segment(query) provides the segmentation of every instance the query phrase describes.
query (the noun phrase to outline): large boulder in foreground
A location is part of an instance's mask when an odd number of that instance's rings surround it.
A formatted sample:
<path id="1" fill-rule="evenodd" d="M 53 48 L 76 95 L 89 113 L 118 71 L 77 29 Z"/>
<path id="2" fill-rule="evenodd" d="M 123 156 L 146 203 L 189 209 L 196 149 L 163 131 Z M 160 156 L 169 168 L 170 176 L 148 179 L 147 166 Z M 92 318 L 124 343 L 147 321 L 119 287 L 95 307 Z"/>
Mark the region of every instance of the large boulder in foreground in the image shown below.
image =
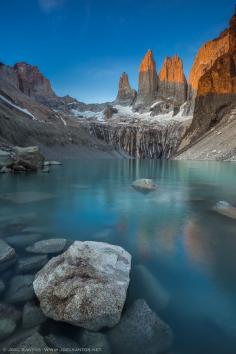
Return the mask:
<path id="1" fill-rule="evenodd" d="M 121 314 L 126 298 L 127 289 L 130 281 L 129 275 L 131 266 L 131 258 L 130 254 L 120 247 L 106 243 L 87 241 L 86 242 L 76 241 L 71 245 L 67 251 L 49 261 L 36 276 L 33 284 L 36 295 L 39 299 L 41 308 L 46 316 L 58 321 L 62 321 L 91 330 L 99 330 L 104 327 L 112 327 L 120 321 Z"/>

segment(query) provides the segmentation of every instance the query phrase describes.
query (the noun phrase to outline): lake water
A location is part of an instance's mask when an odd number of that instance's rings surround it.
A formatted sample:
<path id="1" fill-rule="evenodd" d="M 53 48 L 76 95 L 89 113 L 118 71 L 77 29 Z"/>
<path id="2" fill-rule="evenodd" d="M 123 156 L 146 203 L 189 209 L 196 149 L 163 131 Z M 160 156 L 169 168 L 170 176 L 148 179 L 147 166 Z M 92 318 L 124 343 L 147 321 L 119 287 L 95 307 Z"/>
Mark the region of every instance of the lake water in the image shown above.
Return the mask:
<path id="1" fill-rule="evenodd" d="M 47 238 L 60 237 L 76 240 L 88 240 L 103 241 L 120 245 L 132 254 L 132 271 L 127 306 L 136 298 L 144 298 L 152 309 L 166 322 L 171 326 L 174 334 L 173 353 L 180 354 L 235 354 L 236 350 L 236 221 L 214 211 L 213 206 L 219 201 L 227 201 L 236 207 L 236 164 L 217 162 L 153 161 L 117 160 L 81 161 L 66 161 L 63 166 L 53 167 L 50 174 L 4 175 L 0 176 L 0 227 L 22 220 L 31 228 L 41 228 Z M 140 193 L 132 189 L 131 184 L 136 178 L 152 178 L 159 186 L 157 191 L 147 194 Z"/>

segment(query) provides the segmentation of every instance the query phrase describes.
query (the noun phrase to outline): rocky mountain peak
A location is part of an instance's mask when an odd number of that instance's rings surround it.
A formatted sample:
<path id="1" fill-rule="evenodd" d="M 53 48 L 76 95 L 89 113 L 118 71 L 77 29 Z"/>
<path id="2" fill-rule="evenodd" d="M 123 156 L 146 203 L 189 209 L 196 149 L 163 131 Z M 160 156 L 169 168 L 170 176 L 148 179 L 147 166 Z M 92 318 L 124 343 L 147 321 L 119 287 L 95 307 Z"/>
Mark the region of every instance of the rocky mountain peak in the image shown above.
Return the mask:
<path id="1" fill-rule="evenodd" d="M 141 63 L 140 68 L 140 73 L 143 72 L 151 71 L 154 72 L 156 71 L 156 66 L 155 61 L 154 59 L 152 50 L 148 50 L 148 51 L 144 57 Z"/>
<path id="2" fill-rule="evenodd" d="M 153 52 L 150 50 L 148 50 L 141 63 L 139 73 L 139 83 L 138 94 L 136 102 L 137 107 L 145 103 L 146 104 L 152 102 L 155 98 L 157 94 L 158 78 L 156 70 L 156 66 L 155 61 L 153 57 Z"/>
<path id="3" fill-rule="evenodd" d="M 187 82 L 184 74 L 183 67 L 183 63 L 181 59 L 178 55 L 171 57 L 166 57 L 163 64 L 162 68 L 159 74 L 159 82 L 158 95 L 162 96 L 166 98 L 173 98 L 175 102 L 181 104 L 185 102 L 187 97 Z"/>
<path id="4" fill-rule="evenodd" d="M 181 59 L 178 55 L 176 55 L 172 57 L 166 57 L 163 64 L 162 68 L 159 74 L 159 77 L 160 81 L 167 81 L 177 83 L 184 83 L 186 80 L 183 69 L 183 63 Z"/>
<path id="5" fill-rule="evenodd" d="M 120 78 L 119 83 L 119 88 L 117 98 L 118 103 L 125 104 L 131 104 L 133 101 L 136 95 L 136 91 L 132 89 L 130 85 L 129 80 L 127 73 L 123 72 Z"/>
<path id="6" fill-rule="evenodd" d="M 24 62 L 19 62 L 14 65 L 14 70 L 16 73 L 18 78 L 19 84 L 19 89 L 25 94 L 29 96 L 37 99 L 41 97 L 43 98 L 48 97 L 54 97 L 56 96 L 52 88 L 49 80 L 44 77 L 36 66 L 33 66 Z"/>

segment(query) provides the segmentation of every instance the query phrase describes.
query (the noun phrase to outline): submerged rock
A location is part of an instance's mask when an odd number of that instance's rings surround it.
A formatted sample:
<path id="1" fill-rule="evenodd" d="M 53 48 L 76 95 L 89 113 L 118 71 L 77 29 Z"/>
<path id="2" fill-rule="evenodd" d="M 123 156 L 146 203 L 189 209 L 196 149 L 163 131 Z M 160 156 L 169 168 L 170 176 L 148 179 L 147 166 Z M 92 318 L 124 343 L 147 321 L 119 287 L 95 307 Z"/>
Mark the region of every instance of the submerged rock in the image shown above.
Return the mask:
<path id="1" fill-rule="evenodd" d="M 21 318 L 21 312 L 11 305 L 6 303 L 0 303 L 0 317 L 1 319 L 5 318 L 9 318 L 13 320 L 14 322 L 18 322 Z"/>
<path id="2" fill-rule="evenodd" d="M 15 330 L 16 326 L 16 324 L 12 319 L 8 318 L 1 319 L 0 317 L 0 340 L 2 340 L 6 338 L 12 334 Z"/>
<path id="3" fill-rule="evenodd" d="M 23 309 L 22 324 L 23 328 L 31 328 L 40 325 L 46 321 L 47 319 L 44 315 L 41 309 L 33 303 L 29 302 L 25 304 Z"/>
<path id="4" fill-rule="evenodd" d="M 10 280 L 10 284 L 5 294 L 5 298 L 7 302 L 12 303 L 22 302 L 27 301 L 33 299 L 34 295 L 33 284 L 34 276 L 32 275 L 17 275 L 19 276 L 15 276 Z"/>
<path id="5" fill-rule="evenodd" d="M 33 271 L 36 271 L 40 269 L 47 263 L 48 259 L 47 255 L 35 255 L 35 256 L 20 258 L 16 266 L 16 271 L 19 273 L 29 273 Z"/>
<path id="6" fill-rule="evenodd" d="M 158 187 L 154 182 L 152 179 L 139 179 L 135 181 L 134 181 L 132 185 L 132 187 L 138 191 L 143 192 L 150 192 L 156 190 Z"/>
<path id="7" fill-rule="evenodd" d="M 6 238 L 5 239 L 9 244 L 17 249 L 20 248 L 24 248 L 31 245 L 35 242 L 41 240 L 43 237 L 43 235 L 35 233 L 36 234 L 32 234 L 24 233 L 26 234 L 13 235 Z"/>
<path id="8" fill-rule="evenodd" d="M 214 210 L 222 215 L 226 216 L 233 219 L 236 219 L 236 207 L 234 207 L 229 203 L 225 201 L 220 201 L 213 207 L 213 211 Z"/>
<path id="9" fill-rule="evenodd" d="M 12 265 L 16 260 L 16 254 L 15 250 L 4 241 L 0 239 L 0 271 L 2 271 L 6 269 Z"/>
<path id="10" fill-rule="evenodd" d="M 80 338 L 80 344 L 82 348 L 90 349 L 90 351 L 96 351 L 97 348 L 99 348 L 99 352 L 102 354 L 111 354 L 111 351 L 109 343 L 105 334 L 96 332 L 92 332 L 87 330 L 84 330 Z"/>
<path id="11" fill-rule="evenodd" d="M 149 305 L 153 308 L 158 312 L 164 309 L 168 306 L 170 299 L 170 295 L 169 293 L 150 271 L 148 268 L 142 265 L 138 265 L 134 267 L 134 279 L 133 277 L 134 283 L 133 292 L 134 292 L 133 296 L 135 299 L 137 293 L 148 301 Z"/>
<path id="12" fill-rule="evenodd" d="M 47 239 L 49 240 L 45 240 L 39 241 L 35 243 L 31 246 L 27 247 L 26 251 L 33 253 L 46 254 L 63 252 L 68 244 L 68 240 L 66 239 Z"/>
<path id="13" fill-rule="evenodd" d="M 75 341 L 67 337 L 59 335 L 51 334 L 45 337 L 45 339 L 46 343 L 52 348 L 57 350 L 61 353 L 76 352 L 74 353 L 78 352 L 79 344 Z"/>
<path id="14" fill-rule="evenodd" d="M 44 339 L 40 334 L 36 332 L 36 333 L 33 334 L 24 341 L 19 344 L 14 352 L 14 353 L 18 354 L 23 353 L 33 352 L 34 349 L 36 354 L 38 351 L 39 353 L 50 352 L 50 348 L 47 345 Z"/>
<path id="15" fill-rule="evenodd" d="M 170 349 L 172 341 L 172 332 L 169 326 L 158 317 L 149 307 L 143 298 L 135 301 L 133 305 L 125 312 L 119 324 L 108 333 L 115 353 L 130 354 L 151 354 L 164 353 Z"/>
<path id="16" fill-rule="evenodd" d="M 50 260 L 42 270 L 37 274 L 33 284 L 36 295 L 40 301 L 40 305 L 45 315 L 57 321 L 62 321 L 91 330 L 99 330 L 104 327 L 112 327 L 120 321 L 121 314 L 126 298 L 127 289 L 130 281 L 129 275 L 131 266 L 131 258 L 130 254 L 120 247 L 106 243 L 87 241 L 85 242 L 75 241 L 66 252 Z"/>

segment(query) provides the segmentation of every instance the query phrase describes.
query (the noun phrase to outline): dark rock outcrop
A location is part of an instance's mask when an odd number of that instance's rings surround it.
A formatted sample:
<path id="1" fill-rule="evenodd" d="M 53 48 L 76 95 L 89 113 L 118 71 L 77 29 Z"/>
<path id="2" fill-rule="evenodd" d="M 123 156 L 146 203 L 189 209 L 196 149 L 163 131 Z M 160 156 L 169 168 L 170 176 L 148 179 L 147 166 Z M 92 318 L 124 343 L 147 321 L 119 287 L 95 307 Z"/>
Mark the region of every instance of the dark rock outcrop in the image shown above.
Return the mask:
<path id="1" fill-rule="evenodd" d="M 123 105 L 131 105 L 134 101 L 136 97 L 137 93 L 136 91 L 132 89 L 130 85 L 129 80 L 127 73 L 123 72 L 121 76 L 119 82 L 119 87 L 118 94 L 116 99 L 116 103 Z"/>
<path id="2" fill-rule="evenodd" d="M 150 105 L 156 97 L 157 96 L 158 78 L 157 74 L 155 61 L 153 57 L 153 53 L 150 49 L 144 57 L 140 66 L 139 75 L 139 83 L 137 99 L 135 103 L 135 108 L 137 109 L 141 106 Z"/>
<path id="3" fill-rule="evenodd" d="M 162 96 L 166 98 L 173 98 L 174 101 L 180 104 L 182 104 L 186 101 L 187 97 L 187 82 L 183 70 L 183 61 L 178 57 L 180 56 L 176 55 L 172 57 L 166 57 L 159 75 L 158 95 Z"/>
<path id="4" fill-rule="evenodd" d="M 110 120 L 108 119 L 112 118 L 113 114 L 119 113 L 118 112 L 118 110 L 110 105 L 107 105 L 103 112 L 103 117 L 104 115 L 105 120 Z"/>
<path id="5" fill-rule="evenodd" d="M 14 67 L 18 80 L 18 86 L 20 90 L 25 94 L 31 97 L 35 98 L 39 100 L 43 100 L 47 97 L 56 97 L 56 95 L 52 89 L 51 85 L 49 80 L 44 77 L 36 66 L 33 66 L 23 62 L 19 63 L 16 63 Z"/>

